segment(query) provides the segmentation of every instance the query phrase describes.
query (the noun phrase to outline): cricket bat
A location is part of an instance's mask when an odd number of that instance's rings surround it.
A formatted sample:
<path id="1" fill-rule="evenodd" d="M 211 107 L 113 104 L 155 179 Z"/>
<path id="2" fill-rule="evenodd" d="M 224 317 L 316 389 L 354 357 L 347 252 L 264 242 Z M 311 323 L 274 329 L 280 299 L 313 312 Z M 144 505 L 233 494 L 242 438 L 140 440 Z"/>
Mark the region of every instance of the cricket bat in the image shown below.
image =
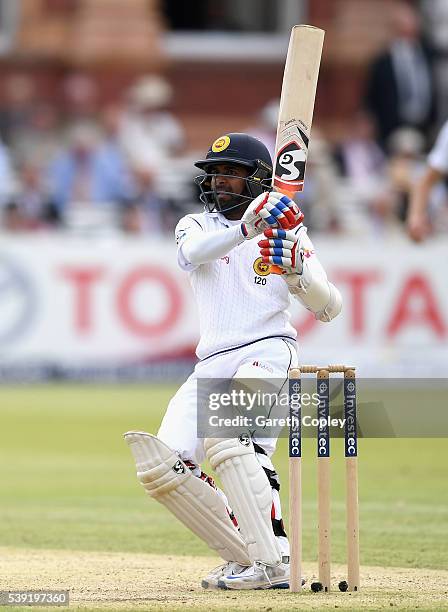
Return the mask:
<path id="1" fill-rule="evenodd" d="M 285 66 L 281 95 L 275 152 L 274 169 L 272 184 L 274 191 L 280 191 L 292 198 L 294 194 L 303 190 L 306 166 L 317 84 L 324 37 L 324 30 L 308 25 L 297 25 L 292 28 Z"/>

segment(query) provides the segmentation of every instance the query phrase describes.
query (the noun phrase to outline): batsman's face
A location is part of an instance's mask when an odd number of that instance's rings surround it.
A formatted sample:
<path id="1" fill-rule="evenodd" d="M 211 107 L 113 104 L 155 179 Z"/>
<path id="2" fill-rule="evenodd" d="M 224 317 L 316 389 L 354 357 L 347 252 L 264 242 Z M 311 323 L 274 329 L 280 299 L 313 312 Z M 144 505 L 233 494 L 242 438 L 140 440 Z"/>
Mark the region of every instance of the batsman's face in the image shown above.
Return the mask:
<path id="1" fill-rule="evenodd" d="M 246 184 L 244 179 L 249 175 L 249 170 L 243 166 L 232 164 L 217 164 L 212 166 L 208 169 L 208 173 L 213 175 L 211 181 L 211 187 L 217 195 L 218 200 L 221 205 L 232 203 L 233 195 L 241 195 L 245 189 Z"/>

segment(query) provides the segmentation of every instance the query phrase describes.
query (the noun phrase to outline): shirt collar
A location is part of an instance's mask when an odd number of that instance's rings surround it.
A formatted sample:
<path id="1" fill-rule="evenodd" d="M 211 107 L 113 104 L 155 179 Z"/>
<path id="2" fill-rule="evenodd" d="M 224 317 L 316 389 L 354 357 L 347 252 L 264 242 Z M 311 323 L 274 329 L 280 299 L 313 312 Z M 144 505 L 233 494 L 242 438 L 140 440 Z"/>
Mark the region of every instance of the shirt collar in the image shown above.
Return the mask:
<path id="1" fill-rule="evenodd" d="M 242 222 L 239 220 L 235 221 L 229 220 L 221 213 L 217 211 L 213 211 L 215 212 L 207 212 L 206 214 L 209 216 L 216 218 L 220 221 L 220 223 L 228 227 L 229 226 L 236 225 Z"/>

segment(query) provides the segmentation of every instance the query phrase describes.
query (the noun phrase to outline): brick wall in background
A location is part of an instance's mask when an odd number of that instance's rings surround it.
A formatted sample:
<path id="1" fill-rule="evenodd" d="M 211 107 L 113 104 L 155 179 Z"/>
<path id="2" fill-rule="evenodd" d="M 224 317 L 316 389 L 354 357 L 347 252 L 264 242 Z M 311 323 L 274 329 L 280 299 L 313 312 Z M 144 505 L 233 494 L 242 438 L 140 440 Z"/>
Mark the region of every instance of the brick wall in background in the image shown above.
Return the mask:
<path id="1" fill-rule="evenodd" d="M 90 67 L 101 65 L 117 67 L 117 64 L 133 64 L 146 69 L 159 69 L 162 61 L 159 43 L 161 26 L 157 8 L 157 0 L 134 0 L 127 2 L 120 0 L 32 0 L 21 3 L 21 16 L 17 42 L 16 56 L 22 59 L 44 60 L 72 65 L 86 65 Z"/>
<path id="2" fill-rule="evenodd" d="M 0 96 L 1 103 L 2 79 L 18 68 L 33 78 L 44 95 L 54 100 L 58 94 L 58 80 L 68 72 L 81 69 L 95 77 L 101 90 L 101 103 L 120 95 L 139 73 L 155 71 L 165 73 L 175 92 L 173 108 L 185 125 L 191 148 L 203 148 L 216 133 L 232 129 L 243 129 L 252 122 L 265 103 L 279 95 L 283 70 L 283 59 L 261 64 L 242 60 L 238 62 L 209 62 L 205 56 L 199 61 L 184 59 L 171 60 L 163 55 L 160 42 L 164 27 L 157 0 L 23 0 L 21 4 L 21 18 L 16 52 L 1 59 Z M 396 0 L 314 0 L 308 3 L 309 11 L 308 22 L 327 30 L 315 114 L 316 121 L 331 135 L 338 136 L 358 105 L 368 61 L 386 41 L 388 15 Z"/>

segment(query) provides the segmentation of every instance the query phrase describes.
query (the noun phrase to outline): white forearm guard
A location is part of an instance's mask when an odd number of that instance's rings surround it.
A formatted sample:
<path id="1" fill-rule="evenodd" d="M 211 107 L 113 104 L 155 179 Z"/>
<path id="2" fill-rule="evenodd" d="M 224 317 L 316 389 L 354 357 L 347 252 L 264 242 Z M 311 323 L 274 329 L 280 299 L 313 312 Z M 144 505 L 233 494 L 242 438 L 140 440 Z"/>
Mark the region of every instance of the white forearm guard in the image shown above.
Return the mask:
<path id="1" fill-rule="evenodd" d="M 327 279 L 325 274 L 314 273 L 309 263 L 304 260 L 302 274 L 289 274 L 284 277 L 289 288 L 289 292 L 305 306 L 305 308 L 313 312 L 317 320 L 324 322 L 328 322 L 335 318 L 341 311 L 342 307 L 342 298 L 338 289 L 331 283 Z"/>

